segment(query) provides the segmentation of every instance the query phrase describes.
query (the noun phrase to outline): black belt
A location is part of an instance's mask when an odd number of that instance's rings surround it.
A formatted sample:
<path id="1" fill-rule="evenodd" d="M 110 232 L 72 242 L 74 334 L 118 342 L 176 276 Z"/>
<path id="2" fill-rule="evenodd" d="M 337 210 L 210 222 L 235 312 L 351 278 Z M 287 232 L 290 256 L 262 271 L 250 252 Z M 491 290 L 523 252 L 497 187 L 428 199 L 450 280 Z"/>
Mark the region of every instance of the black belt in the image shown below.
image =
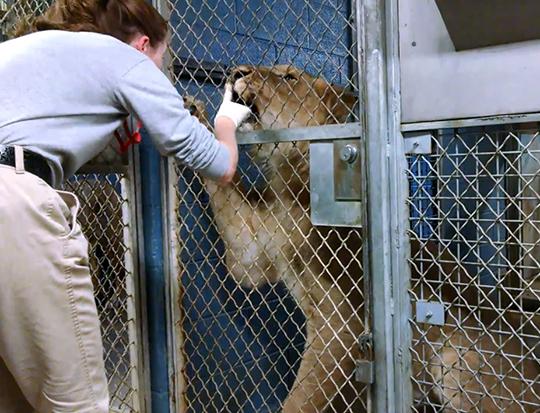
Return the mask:
<path id="1" fill-rule="evenodd" d="M 52 175 L 51 170 L 47 161 L 44 157 L 28 150 L 24 150 L 24 170 L 41 178 L 50 185 L 52 185 Z M 7 165 L 15 167 L 15 150 L 13 146 L 4 146 L 0 145 L 0 164 Z"/>

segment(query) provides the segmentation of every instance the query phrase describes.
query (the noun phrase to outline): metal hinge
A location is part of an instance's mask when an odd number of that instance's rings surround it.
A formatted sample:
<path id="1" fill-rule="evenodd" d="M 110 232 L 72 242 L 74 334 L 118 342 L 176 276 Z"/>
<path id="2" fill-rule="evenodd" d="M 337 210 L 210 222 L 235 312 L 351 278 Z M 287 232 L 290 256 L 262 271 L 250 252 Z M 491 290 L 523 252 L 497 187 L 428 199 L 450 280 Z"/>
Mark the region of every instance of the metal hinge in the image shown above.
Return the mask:
<path id="1" fill-rule="evenodd" d="M 425 323 L 433 325 L 437 325 L 441 326 L 445 324 L 444 305 L 440 302 L 430 302 L 421 300 L 416 303 L 416 321 L 419 323 Z"/>
<path id="2" fill-rule="evenodd" d="M 403 135 L 404 139 L 404 149 L 406 154 L 431 154 L 433 150 L 432 145 L 433 137 L 430 133 L 426 132 L 413 132 L 409 133 L 406 133 Z"/>
<path id="3" fill-rule="evenodd" d="M 372 384 L 374 381 L 374 363 L 372 360 L 372 350 L 373 346 L 371 333 L 367 333 L 360 336 L 358 340 L 358 343 L 361 355 L 365 357 L 362 359 L 356 360 L 355 371 L 355 381 L 362 383 L 368 384 Z"/>
<path id="4" fill-rule="evenodd" d="M 355 370 L 355 381 L 366 384 L 374 384 L 374 364 L 372 361 L 364 360 L 357 360 Z"/>

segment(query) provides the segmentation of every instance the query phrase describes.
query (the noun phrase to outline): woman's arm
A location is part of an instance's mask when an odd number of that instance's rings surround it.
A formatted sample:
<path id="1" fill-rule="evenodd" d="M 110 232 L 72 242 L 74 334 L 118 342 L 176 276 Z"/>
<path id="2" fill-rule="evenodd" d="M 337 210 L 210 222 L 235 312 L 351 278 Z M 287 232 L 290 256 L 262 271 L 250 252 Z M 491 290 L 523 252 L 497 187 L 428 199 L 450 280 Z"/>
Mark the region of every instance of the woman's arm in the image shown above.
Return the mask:
<path id="1" fill-rule="evenodd" d="M 174 156 L 182 163 L 208 177 L 223 183 L 230 182 L 235 172 L 238 160 L 235 131 L 239 123 L 249 115 L 250 111 L 247 107 L 231 102 L 232 92 L 225 94 L 223 103 L 216 117 L 215 127 L 216 137 L 183 107 L 183 99 L 163 73 L 148 58 L 133 67 L 119 79 L 115 92 L 115 98 L 118 104 L 140 119 L 158 150 L 163 156 Z"/>
<path id="2" fill-rule="evenodd" d="M 219 184 L 225 185 L 231 182 L 235 174 L 238 163 L 238 157 L 239 159 L 236 137 L 236 125 L 229 117 L 221 117 L 215 119 L 215 134 L 220 143 L 226 147 L 229 153 L 229 168 L 222 177 L 218 181 Z"/>

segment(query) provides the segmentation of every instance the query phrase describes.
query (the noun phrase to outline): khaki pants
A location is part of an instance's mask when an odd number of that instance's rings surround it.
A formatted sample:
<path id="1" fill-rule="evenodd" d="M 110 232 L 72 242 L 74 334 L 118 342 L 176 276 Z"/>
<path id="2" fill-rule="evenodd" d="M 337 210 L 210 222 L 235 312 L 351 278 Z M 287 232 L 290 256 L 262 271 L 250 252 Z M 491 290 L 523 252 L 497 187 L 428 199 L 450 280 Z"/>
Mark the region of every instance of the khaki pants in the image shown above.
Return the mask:
<path id="1" fill-rule="evenodd" d="M 108 394 L 104 368 L 101 336 L 88 263 L 87 243 L 75 219 L 79 205 L 76 195 L 54 190 L 38 177 L 5 165 L 0 166 L 0 413 L 68 413 L 108 413 Z M 19 158 L 18 169 L 23 169 Z"/>

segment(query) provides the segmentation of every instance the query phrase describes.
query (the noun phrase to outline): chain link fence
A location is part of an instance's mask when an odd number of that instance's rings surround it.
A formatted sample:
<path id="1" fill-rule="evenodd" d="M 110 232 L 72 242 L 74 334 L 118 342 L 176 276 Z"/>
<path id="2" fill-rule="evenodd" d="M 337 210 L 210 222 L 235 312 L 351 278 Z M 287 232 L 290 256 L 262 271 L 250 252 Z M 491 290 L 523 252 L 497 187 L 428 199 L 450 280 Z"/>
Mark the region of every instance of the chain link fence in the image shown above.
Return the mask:
<path id="1" fill-rule="evenodd" d="M 109 385 L 112 412 L 142 412 L 141 376 L 142 354 L 140 317 L 138 311 L 139 298 L 135 262 L 136 255 L 134 237 L 133 195 L 129 173 L 110 173 L 106 174 L 86 173 L 77 175 L 65 184 L 66 189 L 75 193 L 81 202 L 81 207 L 78 218 L 82 229 L 89 242 L 89 258 L 95 298 L 100 319 L 104 349 L 105 366 Z"/>
<path id="2" fill-rule="evenodd" d="M 535 412 L 540 410 L 539 367 L 538 363 L 540 330 L 538 314 L 540 293 L 538 253 L 539 233 L 538 199 L 540 191 L 538 176 L 540 169 L 538 126 L 501 125 L 497 126 L 438 130 L 426 133 L 433 144 L 431 153 L 409 156 L 411 226 L 410 235 L 413 243 L 418 243 L 420 248 L 412 248 L 411 264 L 413 271 L 410 294 L 416 313 L 412 321 L 413 335 L 412 351 L 415 411 L 474 412 Z M 443 319 L 437 320 L 436 312 L 431 312 L 431 319 L 422 315 L 425 300 L 442 308 Z"/>
<path id="3" fill-rule="evenodd" d="M 133 172 L 127 166 L 127 156 L 119 157 L 112 146 L 90 163 L 78 174 L 64 183 L 64 189 L 77 194 L 81 204 L 78 219 L 82 229 L 89 242 L 89 258 L 95 298 L 100 321 L 104 348 L 104 358 L 111 401 L 111 412 L 143 412 L 145 404 L 142 392 L 144 384 L 142 366 L 142 324 L 140 314 L 140 300 L 137 265 L 137 244 L 135 212 L 135 188 Z M 7 40 L 13 33 L 14 28 L 23 22 L 29 22 L 31 18 L 44 12 L 51 2 L 44 1 L 6 0 L 0 3 L 0 40 Z"/>
<path id="4" fill-rule="evenodd" d="M 361 233 L 353 229 L 314 226 L 309 223 L 309 191 L 307 142 L 289 142 L 285 130 L 279 143 L 243 146 L 239 175 L 231 189 L 218 189 L 186 171 L 175 168 L 173 220 L 178 220 L 175 242 L 179 277 L 176 298 L 177 401 L 181 411 L 252 411 L 315 412 L 370 411 L 368 390 L 345 378 L 352 371 L 346 361 L 371 357 L 360 344 L 369 336 L 369 299 L 361 277 Z M 537 127 L 506 126 L 439 130 L 430 133 L 431 152 L 408 156 L 411 257 L 412 344 L 411 348 L 414 412 L 537 412 L 540 408 L 538 382 L 538 211 L 538 153 Z M 220 102 L 220 92 L 225 76 L 234 84 L 235 99 L 250 106 L 254 113 L 245 130 L 299 128 L 358 121 L 357 100 L 358 50 L 352 4 L 308 2 L 168 1 L 172 36 L 170 75 L 182 94 L 196 97 L 206 108 L 210 120 Z M 199 107 L 187 98 L 189 109 L 201 118 Z M 326 253 L 334 258 L 335 269 L 314 262 L 328 263 Z"/>
<path id="5" fill-rule="evenodd" d="M 249 177 L 242 174 L 235 186 L 224 190 L 185 171 L 179 171 L 178 196 L 180 280 L 182 288 L 179 300 L 183 342 L 185 387 L 180 389 L 180 395 L 189 411 L 221 412 L 226 411 L 279 411 L 283 404 L 283 411 L 357 411 L 366 409 L 367 389 L 353 382 L 354 364 L 359 352 L 357 342 L 364 330 L 365 301 L 361 263 L 362 238 L 358 230 L 341 228 L 314 228 L 310 222 L 306 195 L 307 176 L 292 177 L 286 173 L 291 164 L 277 170 L 264 193 L 250 188 Z M 264 151 L 287 162 L 293 151 L 307 163 L 306 153 L 295 144 L 278 144 L 256 148 L 253 157 Z"/>
<path id="6" fill-rule="evenodd" d="M 363 272 L 363 233 L 360 229 L 332 226 L 314 226 L 310 221 L 309 136 L 321 127 L 361 123 L 358 82 L 360 61 L 355 2 L 286 0 L 164 0 L 159 7 L 168 15 L 171 32 L 169 75 L 194 115 L 209 125 L 221 101 L 221 91 L 226 78 L 234 84 L 234 99 L 251 107 L 253 114 L 242 131 L 280 130 L 275 141 L 241 138 L 240 168 L 232 187 L 220 188 L 172 162 L 168 166 L 171 269 L 176 278 L 173 289 L 175 410 L 186 412 L 356 412 L 372 410 L 370 386 L 354 380 L 356 360 L 372 360 L 369 279 Z M 540 412 L 538 349 L 540 335 L 539 232 L 540 154 L 539 125 L 503 125 L 426 131 L 432 149 L 408 157 L 411 258 L 411 300 L 413 412 Z M 140 411 L 140 353 L 137 286 L 134 256 L 133 182 L 130 172 L 87 172 L 65 184 L 82 199 L 81 223 L 90 241 L 92 273 L 103 330 L 106 363 L 114 409 L 121 411 Z M 45 2 L 0 0 L 0 27 L 6 36 L 19 18 L 44 11 Z"/>
<path id="7" fill-rule="evenodd" d="M 326 114 L 338 108 L 340 101 L 354 100 L 357 91 L 358 59 L 353 3 L 336 1 L 326 2 L 319 1 L 309 2 L 303 0 L 285 1 L 279 0 L 243 2 L 232 0 L 217 1 L 213 0 L 183 1 L 166 1 L 163 6 L 169 16 L 171 35 L 171 60 L 169 73 L 183 95 L 192 95 L 206 104 L 209 112 L 213 115 L 221 101 L 219 88 L 229 70 L 238 65 L 259 66 L 273 66 L 278 65 L 293 66 L 273 73 L 261 73 L 255 84 L 250 84 L 249 90 L 237 89 L 238 99 L 251 106 L 256 115 L 265 115 L 264 127 L 279 128 L 324 124 L 359 120 L 353 104 L 346 108 L 339 107 L 340 113 L 334 117 L 322 118 L 319 112 Z M 292 85 L 285 94 L 275 96 L 271 89 L 277 80 L 274 74 Z M 277 99 L 267 107 L 257 98 L 261 92 Z M 315 104 L 306 104 L 316 92 L 321 99 Z M 304 78 L 300 76 L 300 71 L 305 71 L 314 77 Z M 326 83 L 322 86 L 316 81 L 323 77 Z M 269 120 L 270 114 L 275 119 Z"/>
<path id="8" fill-rule="evenodd" d="M 32 17 L 43 13 L 53 1 L 47 0 L 2 0 L 0 3 L 0 41 L 6 40 L 12 36 L 15 28 L 29 22 Z"/>
<path id="9" fill-rule="evenodd" d="M 354 4 L 347 2 L 295 1 L 176 1 L 161 3 L 169 18 L 171 34 L 169 75 L 186 101 L 186 106 L 209 126 L 221 101 L 222 88 L 227 78 L 234 84 L 234 100 L 250 106 L 253 114 L 241 131 L 280 129 L 280 137 L 273 143 L 258 144 L 241 139 L 239 171 L 231 188 L 220 188 L 185 169 L 170 165 L 171 222 L 177 225 L 172 237 L 176 248 L 172 257 L 179 275 L 174 294 L 176 369 L 176 403 L 178 411 L 229 412 L 352 412 L 369 410 L 369 387 L 354 380 L 355 362 L 360 356 L 360 340 L 365 339 L 365 358 L 370 359 L 369 315 L 362 268 L 362 234 L 359 229 L 313 226 L 310 219 L 309 140 L 293 141 L 288 131 L 305 129 L 306 137 L 319 126 L 358 123 L 358 58 Z"/>

